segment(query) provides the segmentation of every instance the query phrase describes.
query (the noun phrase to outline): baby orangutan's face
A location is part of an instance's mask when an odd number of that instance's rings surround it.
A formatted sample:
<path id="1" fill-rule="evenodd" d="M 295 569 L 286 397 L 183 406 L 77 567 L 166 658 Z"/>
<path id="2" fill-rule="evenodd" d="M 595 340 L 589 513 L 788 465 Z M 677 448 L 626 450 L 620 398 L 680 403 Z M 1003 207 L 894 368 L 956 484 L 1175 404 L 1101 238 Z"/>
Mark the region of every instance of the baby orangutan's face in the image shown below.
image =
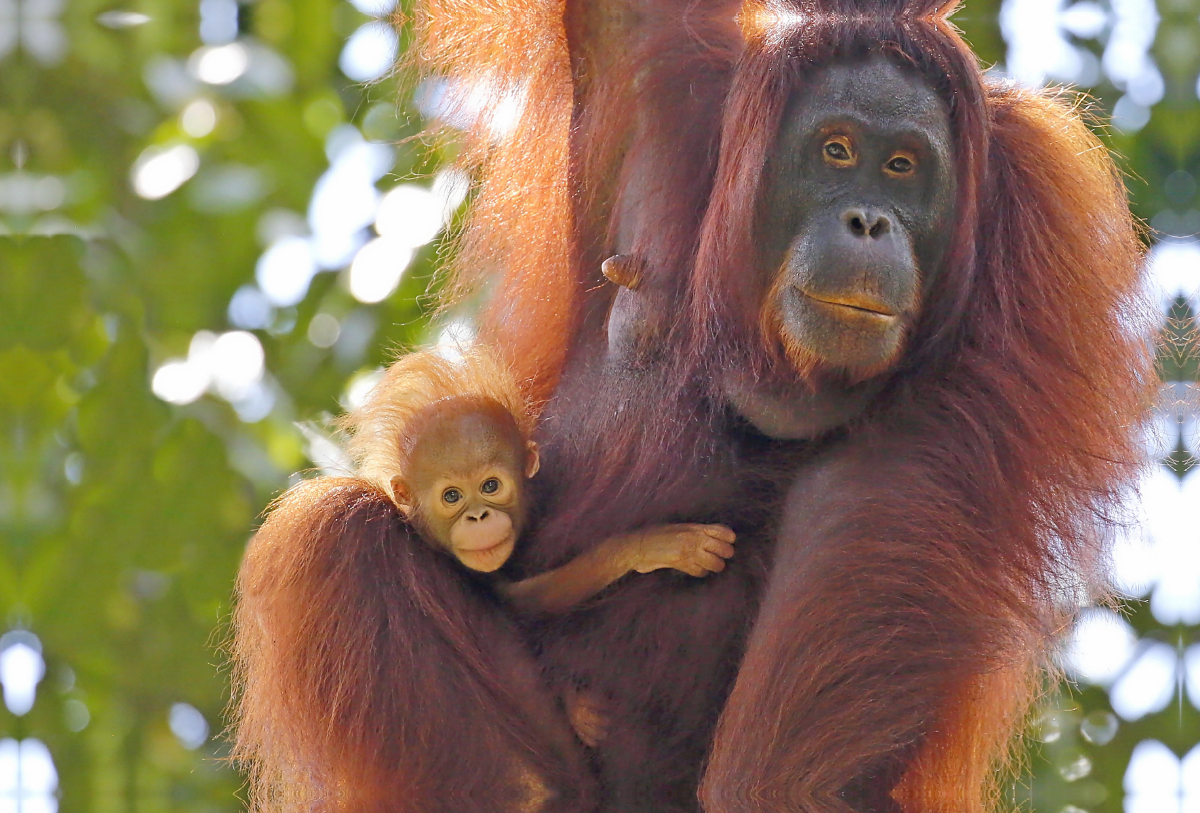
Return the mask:
<path id="1" fill-rule="evenodd" d="M 407 477 L 394 480 L 399 507 L 431 543 L 435 542 L 471 570 L 487 573 L 497 570 L 511 557 L 527 516 L 525 481 L 538 471 L 539 461 L 536 444 L 522 437 L 510 415 L 498 406 L 472 402 L 465 405 L 438 405 L 442 412 L 425 425 L 411 452 Z"/>

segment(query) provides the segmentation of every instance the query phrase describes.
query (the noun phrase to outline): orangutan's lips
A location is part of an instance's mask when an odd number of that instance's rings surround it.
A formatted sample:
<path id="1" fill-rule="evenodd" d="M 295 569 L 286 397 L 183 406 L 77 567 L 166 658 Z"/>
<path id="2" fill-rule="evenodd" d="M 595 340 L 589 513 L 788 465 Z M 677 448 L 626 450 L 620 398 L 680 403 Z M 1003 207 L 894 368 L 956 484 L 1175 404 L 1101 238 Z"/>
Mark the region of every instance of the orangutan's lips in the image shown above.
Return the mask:
<path id="1" fill-rule="evenodd" d="M 486 555 L 495 552 L 497 548 L 503 547 L 511 541 L 511 533 L 504 536 L 503 540 L 498 541 L 491 544 L 485 548 L 468 548 L 464 547 L 459 549 L 464 553 Z"/>
<path id="2" fill-rule="evenodd" d="M 823 306 L 845 310 L 858 316 L 888 324 L 896 318 L 896 314 L 886 306 L 873 299 L 853 294 L 836 296 L 822 295 L 818 296 L 808 292 L 800 291 L 803 296 Z"/>
<path id="3" fill-rule="evenodd" d="M 489 547 L 477 550 L 476 553 L 483 554 L 488 554 L 493 552 L 505 545 L 509 544 L 509 540 L 507 536 L 504 539 Z"/>
<path id="4" fill-rule="evenodd" d="M 495 551 L 499 548 L 515 541 L 514 534 L 510 530 L 504 537 L 492 544 L 485 547 L 475 548 L 464 546 L 459 549 L 474 554 L 487 554 Z"/>

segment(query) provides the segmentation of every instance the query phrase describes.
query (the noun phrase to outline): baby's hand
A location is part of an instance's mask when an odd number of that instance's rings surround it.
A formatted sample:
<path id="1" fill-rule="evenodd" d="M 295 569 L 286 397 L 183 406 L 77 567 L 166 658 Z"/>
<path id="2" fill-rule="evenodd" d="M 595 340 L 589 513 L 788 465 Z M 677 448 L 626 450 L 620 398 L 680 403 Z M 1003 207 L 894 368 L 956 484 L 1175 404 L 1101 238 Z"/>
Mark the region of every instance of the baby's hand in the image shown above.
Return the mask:
<path id="1" fill-rule="evenodd" d="M 726 561 L 734 555 L 733 543 L 737 537 L 732 530 L 722 525 L 686 524 L 674 524 L 649 527 L 630 534 L 635 555 L 632 569 L 640 573 L 645 573 L 664 568 L 671 568 L 700 578 L 725 569 Z"/>

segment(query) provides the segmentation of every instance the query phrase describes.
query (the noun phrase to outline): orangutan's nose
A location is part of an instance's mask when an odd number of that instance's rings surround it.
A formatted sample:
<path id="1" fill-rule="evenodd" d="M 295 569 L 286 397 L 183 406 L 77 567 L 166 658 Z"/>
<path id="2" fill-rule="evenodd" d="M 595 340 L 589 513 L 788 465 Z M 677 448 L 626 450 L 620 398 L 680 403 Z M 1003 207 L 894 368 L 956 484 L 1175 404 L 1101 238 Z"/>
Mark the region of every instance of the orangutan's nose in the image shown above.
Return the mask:
<path id="1" fill-rule="evenodd" d="M 842 220 L 853 235 L 862 238 L 879 238 L 889 233 L 891 229 L 891 223 L 886 215 L 863 208 L 853 208 L 843 213 Z"/>

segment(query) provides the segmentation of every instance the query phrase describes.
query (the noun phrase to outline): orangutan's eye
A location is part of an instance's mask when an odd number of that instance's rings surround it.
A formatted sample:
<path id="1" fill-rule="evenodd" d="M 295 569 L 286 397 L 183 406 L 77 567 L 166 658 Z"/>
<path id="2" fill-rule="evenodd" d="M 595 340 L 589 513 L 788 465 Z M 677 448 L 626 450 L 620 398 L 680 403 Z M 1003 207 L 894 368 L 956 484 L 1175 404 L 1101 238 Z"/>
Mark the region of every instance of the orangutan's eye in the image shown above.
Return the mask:
<path id="1" fill-rule="evenodd" d="M 844 136 L 838 135 L 828 138 L 823 147 L 824 160 L 827 164 L 837 167 L 846 167 L 853 166 L 857 160 L 850 140 Z"/>
<path id="2" fill-rule="evenodd" d="M 914 158 L 906 154 L 896 154 L 886 165 L 885 170 L 889 175 L 896 176 L 906 176 L 912 174 L 916 168 L 916 163 Z"/>
<path id="3" fill-rule="evenodd" d="M 490 495 L 496 493 L 500 488 L 500 481 L 496 478 L 489 478 L 482 483 L 481 488 L 482 493 Z"/>
<path id="4" fill-rule="evenodd" d="M 453 505 L 459 502 L 462 498 L 462 492 L 456 488 L 448 488 L 443 493 L 442 498 L 445 503 L 449 505 Z"/>

